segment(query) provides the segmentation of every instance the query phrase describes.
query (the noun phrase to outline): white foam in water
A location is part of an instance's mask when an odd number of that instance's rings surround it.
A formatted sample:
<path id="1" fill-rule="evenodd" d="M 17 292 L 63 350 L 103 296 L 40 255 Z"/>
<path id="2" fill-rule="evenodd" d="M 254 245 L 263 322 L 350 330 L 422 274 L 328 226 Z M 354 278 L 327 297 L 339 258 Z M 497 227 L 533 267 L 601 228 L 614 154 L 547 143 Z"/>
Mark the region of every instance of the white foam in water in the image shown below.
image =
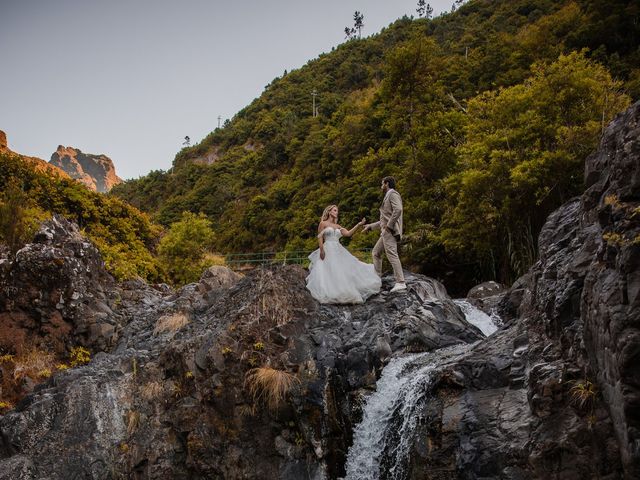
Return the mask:
<path id="1" fill-rule="evenodd" d="M 467 321 L 480 329 L 485 336 L 488 336 L 494 333 L 498 328 L 493 319 L 493 318 L 477 308 L 465 300 L 453 300 L 460 307 L 464 314 Z"/>
<path id="2" fill-rule="evenodd" d="M 376 391 L 368 397 L 363 412 L 363 419 L 354 431 L 354 442 L 347 455 L 345 480 L 371 480 L 379 478 L 380 470 L 380 460 L 386 448 L 393 460 L 394 467 L 407 462 L 403 457 L 407 455 L 409 447 L 408 443 L 417 420 L 416 416 L 412 415 L 415 405 L 422 396 L 419 391 L 423 385 L 429 381 L 430 377 L 429 373 L 436 367 L 431 363 L 408 372 L 402 372 L 409 363 L 429 354 L 422 353 L 393 358 L 383 371 L 382 375 L 376 386 Z M 389 437 L 387 430 L 392 416 L 398 407 L 404 420 L 399 432 L 399 443 L 395 445 L 386 445 L 386 441 Z"/>

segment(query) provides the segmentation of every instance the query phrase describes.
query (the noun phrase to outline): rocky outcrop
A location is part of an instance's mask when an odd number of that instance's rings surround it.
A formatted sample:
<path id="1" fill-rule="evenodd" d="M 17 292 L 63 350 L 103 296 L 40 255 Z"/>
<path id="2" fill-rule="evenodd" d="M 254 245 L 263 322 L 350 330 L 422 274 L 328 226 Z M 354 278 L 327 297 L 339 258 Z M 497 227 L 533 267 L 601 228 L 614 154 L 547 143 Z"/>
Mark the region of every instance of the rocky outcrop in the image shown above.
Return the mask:
<path id="1" fill-rule="evenodd" d="M 79 181 L 91 189 L 103 193 L 108 192 L 113 186 L 122 182 L 115 172 L 115 168 L 111 159 L 105 155 L 100 155 L 86 154 L 78 149 L 71 147 L 58 146 L 57 151 L 53 153 L 51 158 L 50 163 L 66 172 L 70 177 Z"/>
<path id="2" fill-rule="evenodd" d="M 595 248 L 585 277 L 580 309 L 585 331 L 585 341 L 591 367 L 604 397 L 610 409 L 624 464 L 628 472 L 640 478 L 640 140 L 640 105 L 636 106 L 617 119 L 607 130 L 600 150 L 587 161 L 586 180 L 588 188 L 582 198 L 582 228 L 590 233 L 589 241 Z"/>
<path id="3" fill-rule="evenodd" d="M 115 282 L 105 270 L 103 261 L 95 246 L 80 234 L 77 227 L 58 215 L 43 224 L 32 243 L 28 244 L 11 257 L 7 253 L 0 260 L 0 321 L 3 326 L 0 336 L 0 347 L 2 351 L 20 354 L 23 348 L 36 345 L 60 356 L 72 345 L 81 345 L 96 350 L 106 350 L 115 345 L 121 325 L 121 317 L 112 310 L 117 295 L 114 290 Z"/>
<path id="4" fill-rule="evenodd" d="M 13 329 L 58 349 L 79 341 L 92 349 L 92 361 L 84 367 L 57 372 L 0 419 L 0 479 L 103 477 L 116 474 L 127 477 L 156 478 L 218 477 L 223 478 L 336 478 L 342 474 L 345 457 L 364 393 L 375 387 L 376 379 L 389 356 L 406 351 L 426 351 L 483 338 L 478 330 L 466 322 L 459 308 L 448 298 L 442 284 L 424 277 L 410 276 L 407 294 L 380 293 L 361 306 L 319 305 L 304 288 L 305 270 L 295 266 L 256 270 L 243 278 L 223 267 L 209 268 L 200 281 L 176 292 L 166 286 L 150 286 L 138 280 L 118 285 L 107 275 L 97 252 L 71 225 L 57 217 L 38 234 L 36 241 L 19 251 L 14 261 L 4 260 L 1 281 L 3 315 L 30 319 Z M 270 404 L 261 399 L 270 395 L 269 384 L 254 385 L 254 398 L 245 376 L 257 366 L 292 380 L 285 400 Z M 66 326 L 51 333 L 52 318 Z M 392 279 L 385 279 L 387 291 Z"/>

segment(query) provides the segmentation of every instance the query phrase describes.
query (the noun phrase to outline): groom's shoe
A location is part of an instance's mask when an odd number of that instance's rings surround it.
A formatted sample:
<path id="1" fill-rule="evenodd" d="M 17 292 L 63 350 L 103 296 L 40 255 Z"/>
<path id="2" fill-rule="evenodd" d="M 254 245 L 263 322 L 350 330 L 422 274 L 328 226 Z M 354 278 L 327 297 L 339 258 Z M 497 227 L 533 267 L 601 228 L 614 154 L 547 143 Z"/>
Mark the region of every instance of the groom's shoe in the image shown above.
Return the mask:
<path id="1" fill-rule="evenodd" d="M 406 284 L 404 283 L 396 283 L 392 289 L 391 288 L 390 293 L 392 293 L 402 291 L 407 289 Z"/>

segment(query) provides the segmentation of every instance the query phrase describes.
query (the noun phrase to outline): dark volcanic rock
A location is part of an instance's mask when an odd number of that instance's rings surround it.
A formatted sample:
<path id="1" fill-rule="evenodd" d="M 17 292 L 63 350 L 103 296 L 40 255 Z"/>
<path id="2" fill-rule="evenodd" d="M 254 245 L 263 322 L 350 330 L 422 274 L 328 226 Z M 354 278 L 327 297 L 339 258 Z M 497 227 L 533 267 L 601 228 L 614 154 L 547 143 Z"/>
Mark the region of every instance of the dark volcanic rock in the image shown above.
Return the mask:
<path id="1" fill-rule="evenodd" d="M 488 281 L 475 286 L 467 292 L 467 299 L 470 303 L 486 313 L 486 314 L 491 315 L 495 312 L 499 303 L 502 299 L 508 287 L 493 281 Z"/>
<path id="2" fill-rule="evenodd" d="M 0 346 L 6 351 L 31 343 L 38 337 L 45 341 L 49 350 L 59 353 L 64 351 L 66 341 L 73 339 L 75 343 L 89 347 L 93 350 L 105 350 L 115 345 L 120 328 L 120 317 L 112 311 L 116 295 L 114 279 L 106 272 L 101 256 L 93 244 L 78 233 L 78 227 L 58 215 L 45 222 L 35 237 L 34 242 L 27 245 L 16 253 L 15 258 L 0 259 L 0 316 L 4 327 L 0 337 Z"/>
<path id="3" fill-rule="evenodd" d="M 385 361 L 396 352 L 430 350 L 453 344 L 481 340 L 481 332 L 467 323 L 440 283 L 424 277 L 408 276 L 408 292 L 401 294 L 380 293 L 361 306 L 320 306 L 304 288 L 306 271 L 296 266 L 257 270 L 242 278 L 220 266 L 205 273 L 198 284 L 189 285 L 176 292 L 162 286 L 153 287 L 135 280 L 116 287 L 108 277 L 93 290 L 115 289 L 119 300 L 114 313 L 122 319 L 114 347 L 96 355 L 88 365 L 56 374 L 0 419 L 0 469 L 12 478 L 104 478 L 115 475 L 145 478 L 336 478 L 343 473 L 344 460 L 363 389 L 372 389 Z M 244 375 L 258 366 L 275 368 L 296 378 L 287 400 L 271 410 L 250 395 Z M 57 292 L 37 297 L 57 297 L 59 290 L 69 291 L 70 275 L 58 275 L 61 284 L 44 284 Z M 43 279 L 50 278 L 44 265 L 38 267 Z M 67 228 L 70 238 L 64 244 L 74 241 L 76 233 Z M 19 305 L 25 309 L 31 300 L 26 297 Z M 25 252 L 44 247 L 31 244 Z M 78 321 L 70 312 L 69 323 Z M 77 291 L 86 292 L 82 282 Z"/>

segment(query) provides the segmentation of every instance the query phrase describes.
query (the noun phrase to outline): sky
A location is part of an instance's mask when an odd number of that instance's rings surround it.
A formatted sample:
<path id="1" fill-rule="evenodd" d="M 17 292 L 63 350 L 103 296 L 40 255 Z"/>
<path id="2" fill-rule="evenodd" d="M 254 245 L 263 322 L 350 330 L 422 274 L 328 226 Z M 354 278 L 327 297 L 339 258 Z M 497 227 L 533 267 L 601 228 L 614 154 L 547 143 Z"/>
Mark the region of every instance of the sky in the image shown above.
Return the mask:
<path id="1" fill-rule="evenodd" d="M 353 25 L 353 15 L 356 10 L 364 15 L 363 37 L 374 34 L 404 15 L 416 15 L 417 0 L 251 0 L 0 0 L 0 129 L 6 132 L 10 149 L 19 153 L 48 160 L 59 145 L 76 147 L 86 153 L 105 154 L 113 160 L 118 175 L 126 179 L 140 177 L 152 170 L 169 169 L 187 134 L 195 144 L 218 126 L 218 117 L 229 119 L 263 92 L 265 86 L 285 71 L 296 69 L 344 41 L 344 27 Z M 435 15 L 450 9 L 453 0 L 431 0 Z"/>

